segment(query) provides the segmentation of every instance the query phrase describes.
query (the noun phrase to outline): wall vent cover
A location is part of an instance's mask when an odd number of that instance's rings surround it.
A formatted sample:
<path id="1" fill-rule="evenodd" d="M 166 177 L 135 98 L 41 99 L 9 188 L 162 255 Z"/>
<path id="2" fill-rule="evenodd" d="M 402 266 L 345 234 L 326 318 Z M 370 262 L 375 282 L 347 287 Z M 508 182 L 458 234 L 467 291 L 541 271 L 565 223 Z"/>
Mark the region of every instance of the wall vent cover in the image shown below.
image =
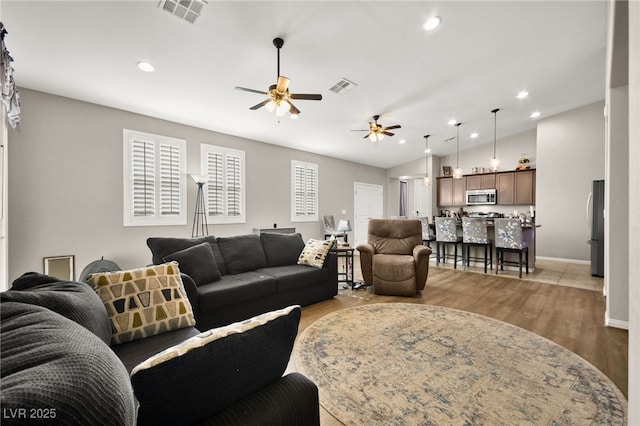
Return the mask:
<path id="1" fill-rule="evenodd" d="M 191 24 L 195 24 L 196 20 L 201 16 L 203 8 L 207 4 L 207 0 L 161 0 L 158 7 L 162 10 L 175 16 L 178 18 Z"/>
<path id="2" fill-rule="evenodd" d="M 342 79 L 332 86 L 329 90 L 339 95 L 342 95 L 353 89 L 353 88 L 357 86 L 357 84 L 343 77 Z"/>

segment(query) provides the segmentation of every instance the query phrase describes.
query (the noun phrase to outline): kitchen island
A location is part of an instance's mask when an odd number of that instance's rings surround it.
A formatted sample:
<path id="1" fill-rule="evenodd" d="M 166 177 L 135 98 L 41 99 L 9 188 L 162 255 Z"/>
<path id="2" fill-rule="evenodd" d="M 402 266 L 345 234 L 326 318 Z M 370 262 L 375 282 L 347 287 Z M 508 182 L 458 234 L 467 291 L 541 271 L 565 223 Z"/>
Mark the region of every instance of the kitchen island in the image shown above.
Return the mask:
<path id="1" fill-rule="evenodd" d="M 535 269 L 536 247 L 536 240 L 535 236 L 537 228 L 542 226 L 533 222 L 528 222 L 522 225 L 522 231 L 523 241 L 529 248 L 528 263 L 529 261 L 529 273 L 533 272 Z M 487 230 L 488 238 L 494 242 L 493 257 L 493 270 L 495 271 L 496 266 L 495 245 L 495 230 L 492 219 L 487 219 Z M 481 262 L 474 261 L 474 258 L 484 257 L 484 252 L 482 248 L 471 246 L 470 249 L 470 258 L 471 256 L 470 266 L 482 266 Z M 517 262 L 517 255 L 513 253 L 505 253 L 505 260 Z M 457 235 L 462 236 L 462 222 L 457 222 Z M 517 270 L 517 266 L 505 266 L 506 269 Z M 435 234 L 435 224 L 431 224 L 431 228 Z"/>

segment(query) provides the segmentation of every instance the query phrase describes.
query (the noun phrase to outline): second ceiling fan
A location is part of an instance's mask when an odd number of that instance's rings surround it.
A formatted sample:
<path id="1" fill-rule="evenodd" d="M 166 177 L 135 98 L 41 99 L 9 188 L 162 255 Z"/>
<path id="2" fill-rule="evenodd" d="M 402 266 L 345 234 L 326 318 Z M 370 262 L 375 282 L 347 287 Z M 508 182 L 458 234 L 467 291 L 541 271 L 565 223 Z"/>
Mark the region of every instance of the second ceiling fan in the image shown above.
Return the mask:
<path id="1" fill-rule="evenodd" d="M 392 136 L 395 134 L 387 130 L 391 130 L 401 128 L 401 125 L 383 126 L 378 123 L 378 119 L 380 118 L 380 115 L 373 115 L 373 122 L 369 122 L 369 130 L 359 130 L 361 131 L 365 131 L 369 132 L 364 136 L 365 139 L 369 138 L 371 141 L 376 142 L 381 141 L 385 136 Z"/>
<path id="2" fill-rule="evenodd" d="M 284 44 L 283 38 L 275 38 L 272 42 L 277 49 L 277 83 L 270 86 L 268 92 L 236 86 L 235 89 L 269 96 L 263 101 L 249 108 L 252 110 L 256 110 L 264 106 L 271 112 L 275 110 L 277 115 L 281 116 L 289 112 L 291 118 L 297 118 L 301 111 L 290 101 L 293 100 L 322 100 L 322 94 L 300 94 L 290 93 L 288 87 L 291 80 L 284 76 L 280 75 L 280 50 Z"/>

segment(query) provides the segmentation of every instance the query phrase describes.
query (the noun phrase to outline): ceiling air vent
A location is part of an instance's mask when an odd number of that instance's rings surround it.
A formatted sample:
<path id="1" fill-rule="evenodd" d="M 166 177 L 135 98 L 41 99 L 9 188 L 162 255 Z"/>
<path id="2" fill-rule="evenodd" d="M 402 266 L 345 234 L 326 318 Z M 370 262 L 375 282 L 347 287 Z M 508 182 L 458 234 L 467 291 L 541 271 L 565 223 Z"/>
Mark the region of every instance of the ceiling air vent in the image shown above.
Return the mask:
<path id="1" fill-rule="evenodd" d="M 160 9 L 171 14 L 188 23 L 194 24 L 201 14 L 204 7 L 208 2 L 205 0 L 161 0 L 159 6 Z"/>
<path id="2" fill-rule="evenodd" d="M 342 78 L 341 80 L 332 86 L 329 90 L 339 95 L 342 95 L 353 89 L 353 88 L 357 86 L 357 84 L 345 78 Z"/>

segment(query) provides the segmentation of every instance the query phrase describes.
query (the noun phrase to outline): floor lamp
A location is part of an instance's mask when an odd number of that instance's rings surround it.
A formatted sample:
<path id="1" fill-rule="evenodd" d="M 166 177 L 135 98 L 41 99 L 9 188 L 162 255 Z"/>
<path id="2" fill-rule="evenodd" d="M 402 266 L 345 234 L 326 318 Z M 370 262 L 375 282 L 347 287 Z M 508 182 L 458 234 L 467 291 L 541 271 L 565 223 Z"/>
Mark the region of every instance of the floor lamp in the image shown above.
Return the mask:
<path id="1" fill-rule="evenodd" d="M 192 231 L 192 238 L 200 236 L 208 236 L 208 227 L 206 214 L 205 201 L 203 189 L 204 186 L 207 182 L 207 176 L 192 175 L 192 177 L 198 186 Z"/>

